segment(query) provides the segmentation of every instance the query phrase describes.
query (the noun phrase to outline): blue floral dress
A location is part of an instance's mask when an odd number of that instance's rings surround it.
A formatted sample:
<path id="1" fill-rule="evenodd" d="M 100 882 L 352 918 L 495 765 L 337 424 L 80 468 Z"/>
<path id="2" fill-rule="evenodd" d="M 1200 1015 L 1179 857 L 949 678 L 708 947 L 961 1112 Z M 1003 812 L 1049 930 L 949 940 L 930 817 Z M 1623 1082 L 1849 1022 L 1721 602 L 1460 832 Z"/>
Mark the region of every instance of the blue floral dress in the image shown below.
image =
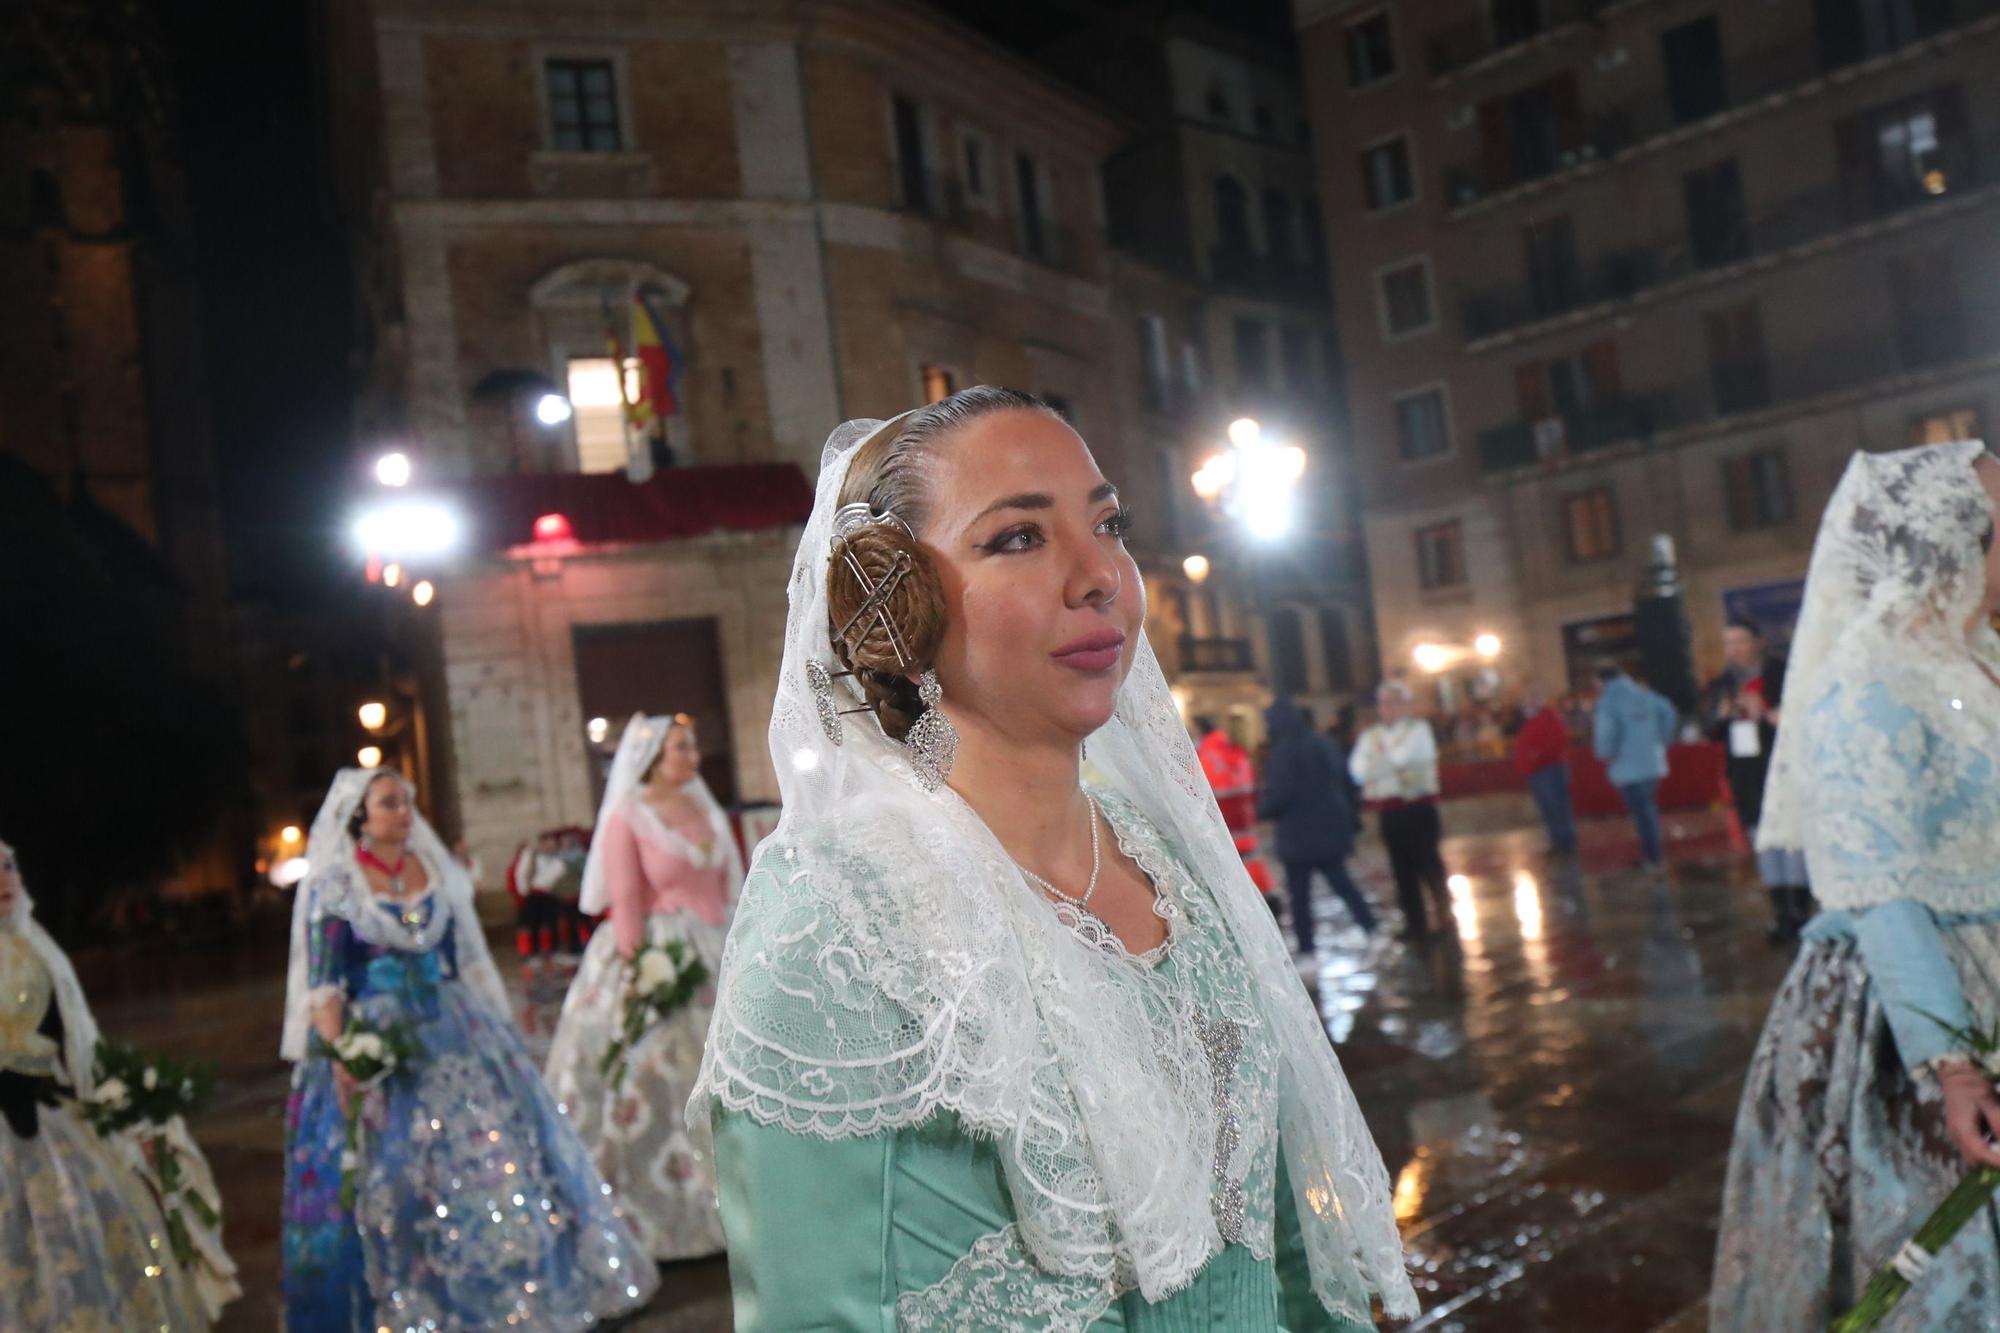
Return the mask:
<path id="1" fill-rule="evenodd" d="M 1941 1023 L 1984 1030 L 2000 1019 L 2000 910 L 1950 910 L 1896 895 L 1872 906 L 1824 912 L 1805 930 L 1800 952 L 1774 1000 L 1746 1078 L 1728 1168 L 1707 1326 L 1717 1333 L 1823 1328 L 1857 1301 L 1874 1270 L 1890 1260 L 1968 1169 L 1947 1134 L 1934 1062 L 1955 1047 Z M 1814 883 L 1879 883 L 1972 905 L 1994 899 L 2000 858 L 1938 853 L 1962 839 L 1992 844 L 2000 827 L 2000 765 L 1991 753 L 1933 727 L 1908 701 L 1910 687 L 1880 681 L 1832 690 L 1808 718 L 1816 821 L 1852 820 L 1864 833 L 1845 841 L 1809 838 L 1807 852 Z M 1989 1203 L 1943 1250 L 1881 1326 L 1883 1333 L 1989 1333 L 2000 1328 L 2000 1206 Z"/>
<path id="2" fill-rule="evenodd" d="M 657 1286 L 657 1272 L 542 1080 L 510 1022 L 464 983 L 450 908 L 434 892 L 402 908 L 371 895 L 358 873 L 342 866 L 300 888 L 317 894 L 308 941 L 308 970 L 316 994 L 335 987 L 376 1024 L 407 1024 L 421 1053 L 373 1093 L 356 1096 L 364 1124 L 354 1211 L 339 1201 L 347 1125 L 336 1098 L 332 1067 L 316 1035 L 295 1073 L 289 1104 L 283 1239 L 286 1316 L 289 1333 L 362 1330 L 581 1329 L 642 1306 Z M 395 940 L 399 930 L 415 948 L 368 941 Z"/>

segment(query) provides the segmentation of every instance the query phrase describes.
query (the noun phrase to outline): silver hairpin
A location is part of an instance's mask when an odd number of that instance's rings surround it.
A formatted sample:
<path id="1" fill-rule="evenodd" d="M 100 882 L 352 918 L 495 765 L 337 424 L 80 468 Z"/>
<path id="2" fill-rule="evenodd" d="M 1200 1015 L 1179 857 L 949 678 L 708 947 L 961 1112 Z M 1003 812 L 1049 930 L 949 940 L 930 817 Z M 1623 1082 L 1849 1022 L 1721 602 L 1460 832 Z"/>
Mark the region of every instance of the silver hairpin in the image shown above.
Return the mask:
<path id="1" fill-rule="evenodd" d="M 843 539 L 865 527 L 875 525 L 893 526 L 900 529 L 914 541 L 914 534 L 907 523 L 894 513 L 886 511 L 875 511 L 867 502 L 855 502 L 841 507 L 835 512 L 832 522 L 833 535 L 835 539 Z"/>

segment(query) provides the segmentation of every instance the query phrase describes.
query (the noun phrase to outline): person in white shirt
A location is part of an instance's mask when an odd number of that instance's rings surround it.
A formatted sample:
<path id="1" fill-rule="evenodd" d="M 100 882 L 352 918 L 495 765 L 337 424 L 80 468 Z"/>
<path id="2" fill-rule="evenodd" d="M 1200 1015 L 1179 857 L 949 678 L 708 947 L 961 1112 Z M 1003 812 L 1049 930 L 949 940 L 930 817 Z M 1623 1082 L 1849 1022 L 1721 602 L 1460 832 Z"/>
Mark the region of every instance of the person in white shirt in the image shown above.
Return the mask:
<path id="1" fill-rule="evenodd" d="M 1449 909 L 1449 896 L 1440 848 L 1442 833 L 1438 804 L 1439 787 L 1437 746 L 1429 722 L 1413 714 L 1413 696 L 1407 684 L 1389 680 L 1377 692 L 1379 721 L 1361 734 L 1350 759 L 1351 776 L 1361 785 L 1367 806 L 1378 811 L 1381 834 L 1388 849 L 1399 901 L 1411 935 L 1428 935 L 1430 922 L 1424 897 L 1427 891 L 1441 918 Z"/>

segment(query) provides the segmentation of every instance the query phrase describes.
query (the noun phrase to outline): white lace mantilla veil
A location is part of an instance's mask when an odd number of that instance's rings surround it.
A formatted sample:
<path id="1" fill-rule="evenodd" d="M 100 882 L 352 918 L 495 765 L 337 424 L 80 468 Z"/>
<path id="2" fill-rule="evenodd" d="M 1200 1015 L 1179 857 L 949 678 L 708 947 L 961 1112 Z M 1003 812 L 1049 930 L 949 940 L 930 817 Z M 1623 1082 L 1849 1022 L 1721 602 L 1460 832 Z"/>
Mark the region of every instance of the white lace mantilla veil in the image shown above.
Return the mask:
<path id="1" fill-rule="evenodd" d="M 829 743 L 806 681 L 809 660 L 839 670 L 831 648 L 825 583 L 833 518 L 854 451 L 904 419 L 848 421 L 830 437 L 789 585 L 789 619 L 769 738 L 784 804 L 727 941 L 712 1026 L 687 1119 L 700 1141 L 710 1134 L 711 1099 L 760 1123 L 831 1141 L 916 1124 L 943 1110 L 998 1146 L 1022 1241 L 1042 1272 L 1159 1300 L 1186 1284 L 1223 1244 L 1210 1206 L 1218 1175 L 1240 1185 L 1266 1135 L 1237 1148 L 1218 1171 L 1216 1098 L 1193 1012 L 1156 1027 L 1129 987 L 1106 985 L 1106 955 L 1063 924 L 974 812 L 949 788 L 925 794 L 896 746 L 866 714 L 842 719 L 844 745 Z M 1143 638 L 1111 721 L 1088 741 L 1094 779 L 1151 823 L 1214 895 L 1224 928 L 1247 965 L 1254 1011 L 1226 1016 L 1264 1030 L 1277 1061 L 1277 1124 L 1318 1299 L 1329 1312 L 1369 1325 L 1373 1292 L 1394 1316 L 1417 1314 L 1381 1158 L 1271 914 L 1250 881 L 1211 795 L 1156 659 Z M 1244 1242 L 1262 1258 L 1274 1252 L 1269 1208 L 1245 1227 Z"/>
<path id="2" fill-rule="evenodd" d="M 415 790 L 403 782 L 413 804 L 413 827 L 405 851 L 421 860 L 429 876 L 429 891 L 439 902 L 425 927 L 413 933 L 379 908 L 355 860 L 356 840 L 348 834 L 348 824 L 375 779 L 399 774 L 380 768 L 344 768 L 338 772 L 309 832 L 306 850 L 309 872 L 295 890 L 287 979 L 286 1003 L 280 1053 L 285 1060 L 298 1061 L 306 1056 L 313 995 L 308 973 L 309 930 L 332 916 L 347 920 L 360 938 L 373 945 L 409 952 L 422 952 L 434 947 L 450 925 L 457 925 L 455 945 L 458 976 L 471 992 L 503 1019 L 510 1018 L 509 1005 L 477 914 L 474 885 L 424 817 L 414 811 Z"/>
<path id="3" fill-rule="evenodd" d="M 71 1087 L 79 1099 L 88 1099 L 95 1086 L 95 1062 L 100 1033 L 72 964 L 66 954 L 33 916 L 33 899 L 21 881 L 6 927 L 23 936 L 48 972 L 63 1028 L 63 1057 Z M 0 841 L 0 853 L 12 856 L 12 847 Z"/>
<path id="4" fill-rule="evenodd" d="M 1802 607 L 1789 655 L 1783 710 L 1757 833 L 1758 847 L 1806 851 L 1815 895 L 1827 908 L 1854 909 L 1907 897 L 1948 912 L 2000 906 L 2000 829 L 1943 829 L 1937 838 L 1884 864 L 1878 827 L 1904 824 L 1926 795 L 1912 784 L 1945 778 L 1910 756 L 1884 750 L 1867 764 L 1866 809 L 1855 809 L 1854 783 L 1844 784 L 1839 800 L 1822 800 L 1814 759 L 1836 745 L 1871 743 L 1882 731 L 1859 722 L 1863 693 L 1878 685 L 1936 736 L 1955 738 L 1966 758 L 2000 754 L 2000 727 L 1989 670 L 2000 671 L 2000 641 L 1983 617 L 1967 636 L 1986 591 L 1982 539 L 1993 525 L 1993 508 L 1973 466 L 1988 450 L 1977 440 L 1854 455 L 1827 505 L 1811 555 Z M 1869 866 L 1866 875 L 1842 874 L 1843 863 Z M 1911 728 L 1897 743 L 1919 744 L 1922 734 Z"/>
<path id="5" fill-rule="evenodd" d="M 604 865 L 603 834 L 610 816 L 638 791 L 645 771 L 659 754 L 675 723 L 675 716 L 649 716 L 635 713 L 624 729 L 609 772 L 583 874 L 579 908 L 587 916 L 601 916 L 610 905 Z M 742 857 L 725 811 L 703 779 L 697 776 L 681 788 L 681 792 L 701 808 L 710 825 L 727 869 L 730 899 L 740 892 L 745 877 Z"/>

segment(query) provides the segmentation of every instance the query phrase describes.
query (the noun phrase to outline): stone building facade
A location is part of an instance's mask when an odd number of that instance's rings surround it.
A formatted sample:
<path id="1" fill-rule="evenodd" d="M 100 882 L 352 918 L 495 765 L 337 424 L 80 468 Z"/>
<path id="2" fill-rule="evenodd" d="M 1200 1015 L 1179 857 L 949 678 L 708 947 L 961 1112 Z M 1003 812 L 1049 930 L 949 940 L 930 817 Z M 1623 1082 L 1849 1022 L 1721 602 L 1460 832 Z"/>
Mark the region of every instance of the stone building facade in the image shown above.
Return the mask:
<path id="1" fill-rule="evenodd" d="M 1686 0 L 1561 0 L 1463 5 L 1434 0 L 1297 0 L 1295 7 L 1335 263 L 1335 291 L 1365 507 L 1369 562 L 1385 667 L 1405 671 L 1425 644 L 1442 681 L 1465 681 L 1477 635 L 1500 637 L 1499 676 L 1565 687 L 1600 653 L 1630 648 L 1633 585 L 1658 533 L 1675 540 L 1702 670 L 1716 669 L 1724 614 L 1745 609 L 1785 627 L 1822 506 L 1851 452 L 1982 434 L 2000 407 L 1993 206 L 2000 197 L 2000 96 L 1982 75 L 2000 49 L 2000 7 L 1986 1 L 1724 5 Z"/>
<path id="2" fill-rule="evenodd" d="M 378 0 L 326 8 L 335 152 L 355 242 L 370 376 L 361 418 L 364 444 L 408 449 L 424 486 L 478 509 L 483 482 L 509 476 L 517 486 L 602 467 L 580 381 L 635 289 L 652 301 L 683 364 L 670 440 L 675 464 L 643 484 L 669 507 L 679 477 L 750 465 L 788 495 L 811 479 L 828 429 L 846 417 L 888 414 L 972 382 L 1005 383 L 1050 395 L 1105 454 L 1118 417 L 1108 350 L 1114 341 L 1097 168 L 1126 130 L 1048 77 L 921 8 L 886 0 L 581 7 L 544 0 Z M 777 797 L 764 739 L 797 520 L 779 503 L 743 521 L 695 534 L 627 528 L 627 540 L 538 544 L 529 530 L 481 531 L 457 563 L 437 568 L 435 603 L 409 612 L 429 650 L 433 806 L 492 868 L 535 829 L 591 819 L 602 758 L 629 709 L 694 711 L 717 758 L 710 778 L 738 801 Z M 577 416 L 549 427 L 533 411 L 544 388 L 570 389 Z"/>
<path id="3" fill-rule="evenodd" d="M 1251 742 L 1262 736 L 1261 710 L 1275 691 L 1314 707 L 1322 722 L 1372 679 L 1372 629 L 1339 383 L 1326 251 L 1301 87 L 1291 52 L 1161 7 L 1108 7 L 1045 57 L 1052 67 L 1103 96 L 1134 124 L 1133 136 L 1104 163 L 1114 315 L 1124 367 L 1118 377 L 1134 463 L 1149 473 L 1140 526 L 1152 529 L 1153 640 L 1188 715 L 1211 715 Z M 1192 491 L 1191 475 L 1225 443 L 1229 422 L 1247 415 L 1308 452 L 1295 529 L 1278 541 L 1257 542 Z M 1181 563 L 1190 554 L 1208 561 L 1205 579 L 1191 579 Z"/>

